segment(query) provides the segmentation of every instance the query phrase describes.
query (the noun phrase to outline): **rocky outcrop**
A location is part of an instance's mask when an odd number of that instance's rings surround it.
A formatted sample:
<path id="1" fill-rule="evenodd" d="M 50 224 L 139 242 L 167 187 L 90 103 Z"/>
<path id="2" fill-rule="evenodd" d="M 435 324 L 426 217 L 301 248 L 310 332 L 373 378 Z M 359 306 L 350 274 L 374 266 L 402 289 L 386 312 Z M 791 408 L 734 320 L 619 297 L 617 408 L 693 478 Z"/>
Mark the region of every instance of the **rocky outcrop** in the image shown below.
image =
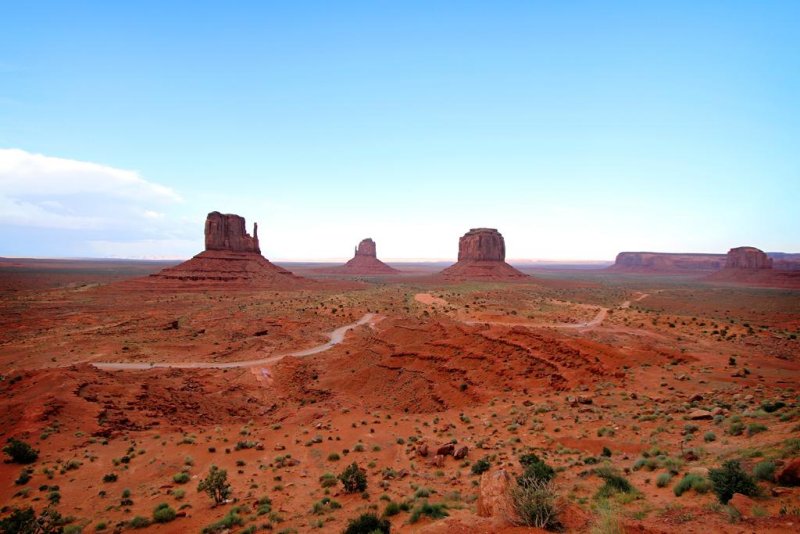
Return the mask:
<path id="1" fill-rule="evenodd" d="M 750 270 L 767 269 L 772 269 L 772 259 L 767 256 L 764 252 L 759 249 L 754 247 L 745 246 L 730 249 L 727 254 L 725 269 L 746 269 Z"/>
<path id="2" fill-rule="evenodd" d="M 363 239 L 355 249 L 354 258 L 359 257 L 377 258 L 376 249 L 376 245 L 375 241 L 371 238 Z"/>
<path id="3" fill-rule="evenodd" d="M 260 250 L 257 232 L 257 223 L 254 224 L 253 237 L 246 232 L 245 219 L 239 215 L 231 214 L 222 214 L 216 211 L 208 214 L 205 225 L 205 250 L 210 251 L 250 252 L 260 254 Z"/>
<path id="4" fill-rule="evenodd" d="M 725 266 L 726 256 L 722 254 L 663 253 L 651 252 L 620 252 L 617 256 L 614 264 L 608 269 L 616 271 L 644 272 L 661 271 L 717 271 Z"/>
<path id="5" fill-rule="evenodd" d="M 362 275 L 378 275 L 399 273 L 400 271 L 389 266 L 377 259 L 376 248 L 376 242 L 371 238 L 366 238 L 361 241 L 355 249 L 354 253 L 354 257 L 345 264 L 341 266 L 323 269 L 316 269 L 316 272 L 331 274 Z"/>
<path id="6" fill-rule="evenodd" d="M 315 282 L 294 275 L 289 271 L 273 264 L 261 255 L 257 232 L 257 225 L 254 224 L 253 237 L 246 232 L 244 218 L 233 214 L 222 214 L 216 211 L 208 214 L 205 225 L 205 250 L 192 258 L 176 266 L 165 269 L 151 276 L 149 280 L 158 288 L 183 289 L 240 289 L 263 288 L 290 289 L 309 286 Z"/>
<path id="7" fill-rule="evenodd" d="M 459 239 L 459 247 L 458 260 L 495 261 L 505 261 L 505 245 L 503 237 L 496 229 L 482 228 L 471 229 Z"/>
<path id="8" fill-rule="evenodd" d="M 506 521 L 516 517 L 516 515 L 510 493 L 512 487 L 516 484 L 513 478 L 506 470 L 498 470 L 481 474 L 479 496 L 477 502 L 477 512 L 480 517 L 496 517 Z"/>
<path id="9" fill-rule="evenodd" d="M 484 228 L 475 228 L 463 235 L 459 241 L 458 262 L 442 271 L 441 276 L 447 279 L 462 280 L 475 279 L 500 280 L 524 279 L 528 276 L 504 262 L 506 253 L 504 238 L 496 229 Z"/>
<path id="10" fill-rule="evenodd" d="M 800 458 L 793 458 L 784 466 L 777 476 L 778 483 L 784 486 L 800 486 Z"/>

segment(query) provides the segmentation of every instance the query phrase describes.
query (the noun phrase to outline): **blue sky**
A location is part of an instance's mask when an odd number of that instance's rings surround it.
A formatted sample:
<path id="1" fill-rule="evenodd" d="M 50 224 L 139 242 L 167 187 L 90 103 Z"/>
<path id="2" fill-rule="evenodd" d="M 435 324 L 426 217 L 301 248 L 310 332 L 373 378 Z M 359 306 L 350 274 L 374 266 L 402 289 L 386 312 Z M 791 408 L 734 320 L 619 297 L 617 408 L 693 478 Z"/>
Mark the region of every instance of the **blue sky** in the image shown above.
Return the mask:
<path id="1" fill-rule="evenodd" d="M 5 6 L 0 21 L 0 256 L 188 257 L 202 249 L 202 223 L 208 211 L 235 212 L 258 222 L 263 251 L 269 259 L 345 259 L 360 238 L 374 237 L 382 258 L 455 258 L 458 237 L 473 226 L 497 227 L 505 235 L 509 258 L 610 259 L 620 250 L 723 252 L 732 246 L 753 245 L 769 251 L 800 251 L 800 2 L 588 2 L 15 2 Z"/>

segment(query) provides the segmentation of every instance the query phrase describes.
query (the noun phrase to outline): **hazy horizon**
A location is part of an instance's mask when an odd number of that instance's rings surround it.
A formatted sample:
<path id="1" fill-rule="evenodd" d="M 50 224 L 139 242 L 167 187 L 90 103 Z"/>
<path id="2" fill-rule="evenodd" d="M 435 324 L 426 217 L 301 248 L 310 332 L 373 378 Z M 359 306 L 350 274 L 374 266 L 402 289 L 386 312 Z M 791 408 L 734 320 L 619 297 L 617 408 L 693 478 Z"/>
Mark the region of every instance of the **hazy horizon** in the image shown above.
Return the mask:
<path id="1" fill-rule="evenodd" d="M 334 6 L 318 3 L 210 5 L 146 2 L 124 5 L 41 3 L 5 6 L 0 52 L 0 257 L 188 258 L 202 250 L 204 218 L 210 210 L 243 215 L 250 230 L 257 220 L 263 254 L 273 261 L 343 261 L 364 236 L 376 239 L 379 257 L 388 261 L 453 260 L 460 236 L 473 227 L 495 227 L 504 235 L 509 260 L 610 261 L 621 251 L 720 253 L 745 244 L 770 252 L 800 252 L 800 36 L 796 33 L 800 4 L 785 1 L 751 4 L 676 2 L 665 5 L 593 2 L 529 5 L 503 1 L 484 5 L 405 3 L 400 5 L 345 2 Z"/>

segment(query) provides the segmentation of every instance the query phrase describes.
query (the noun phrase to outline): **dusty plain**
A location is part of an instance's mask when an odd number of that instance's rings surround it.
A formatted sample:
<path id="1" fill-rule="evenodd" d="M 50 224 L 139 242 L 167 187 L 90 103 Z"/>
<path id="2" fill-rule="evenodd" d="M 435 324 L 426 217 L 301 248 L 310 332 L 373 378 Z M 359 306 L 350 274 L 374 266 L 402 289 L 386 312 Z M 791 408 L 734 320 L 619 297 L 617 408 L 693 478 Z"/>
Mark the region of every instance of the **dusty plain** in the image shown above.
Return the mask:
<path id="1" fill-rule="evenodd" d="M 42 262 L 0 262 L 0 441 L 22 438 L 41 452 L 24 482 L 23 465 L 0 463 L 0 500 L 4 513 L 15 507 L 42 509 L 51 501 L 70 524 L 86 532 L 127 530 L 136 516 L 149 519 L 162 501 L 179 512 L 174 522 L 146 526 L 150 532 L 197 532 L 233 513 L 241 519 L 231 531 L 341 532 L 349 520 L 368 510 L 381 515 L 391 502 L 404 505 L 389 518 L 395 532 L 532 532 L 499 518 L 478 516 L 480 478 L 501 469 L 519 475 L 519 455 L 532 451 L 555 469 L 564 532 L 590 532 L 604 522 L 619 521 L 626 532 L 795 532 L 800 530 L 800 490 L 760 480 L 761 495 L 739 512 L 718 504 L 713 492 L 675 494 L 674 487 L 687 472 L 702 473 L 734 458 L 750 473 L 757 464 L 771 460 L 778 468 L 800 455 L 800 291 L 702 282 L 690 275 L 646 275 L 585 270 L 524 271 L 535 276 L 519 282 L 448 282 L 426 273 L 324 279 L 318 288 L 283 291 L 164 291 L 135 289 L 124 280 L 160 270 L 164 263 Z M 212 464 L 227 470 L 233 501 L 217 506 L 196 487 Z M 629 480 L 635 491 L 601 498 L 596 468 L 610 465 Z M 364 493 L 346 494 L 334 477 L 353 461 L 366 470 L 368 486 Z M 422 443 L 433 450 L 452 441 L 468 447 L 467 458 L 421 456 Z M 412 517 L 424 501 L 445 505 L 445 518 Z M 483 476 L 472 472 L 479 459 L 491 465 Z M 689 419 L 697 409 L 715 413 L 713 418 Z M 337 344 L 328 334 L 350 324 Z M 312 265 L 295 273 L 314 276 Z"/>

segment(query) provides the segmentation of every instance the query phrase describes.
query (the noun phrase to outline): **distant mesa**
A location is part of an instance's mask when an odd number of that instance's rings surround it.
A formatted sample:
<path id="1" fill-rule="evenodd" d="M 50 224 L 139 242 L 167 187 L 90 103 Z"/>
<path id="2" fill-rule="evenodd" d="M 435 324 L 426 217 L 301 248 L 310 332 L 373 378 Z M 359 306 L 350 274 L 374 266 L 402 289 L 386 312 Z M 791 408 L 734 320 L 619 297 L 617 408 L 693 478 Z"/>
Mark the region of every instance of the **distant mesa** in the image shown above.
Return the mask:
<path id="1" fill-rule="evenodd" d="M 444 270 L 440 273 L 442 277 L 449 279 L 475 279 L 498 280 L 525 279 L 529 277 L 505 262 L 505 244 L 503 236 L 496 229 L 484 228 L 475 228 L 463 235 L 459 241 L 458 262 Z"/>
<path id="2" fill-rule="evenodd" d="M 260 287 L 277 288 L 292 288 L 312 284 L 310 280 L 294 275 L 289 271 L 273 264 L 261 255 L 257 231 L 257 224 L 254 224 L 253 235 L 247 234 L 244 217 L 233 214 L 223 214 L 215 211 L 208 214 L 205 225 L 205 250 L 192 258 L 174 267 L 165 269 L 150 277 L 152 281 L 162 284 L 171 282 L 178 288 L 193 287 L 256 288 Z"/>
<path id="3" fill-rule="evenodd" d="M 686 253 L 631 252 L 620 252 L 617 256 L 614 264 L 608 268 L 609 270 L 635 272 L 663 272 L 686 271 L 715 271 L 723 268 L 726 262 L 726 255 L 722 254 Z"/>
<path id="4" fill-rule="evenodd" d="M 371 275 L 394 274 L 400 273 L 400 271 L 391 267 L 377 259 L 376 248 L 376 242 L 371 238 L 367 238 L 362 240 L 354 250 L 354 257 L 343 265 L 339 266 L 315 270 L 319 272 L 334 274 L 363 275 Z"/>
<path id="5" fill-rule="evenodd" d="M 767 254 L 757 248 L 749 246 L 745 246 L 730 249 L 727 254 L 725 266 L 725 269 L 748 269 L 752 270 L 765 269 L 772 269 L 773 265 L 773 260 L 767 256 Z"/>

